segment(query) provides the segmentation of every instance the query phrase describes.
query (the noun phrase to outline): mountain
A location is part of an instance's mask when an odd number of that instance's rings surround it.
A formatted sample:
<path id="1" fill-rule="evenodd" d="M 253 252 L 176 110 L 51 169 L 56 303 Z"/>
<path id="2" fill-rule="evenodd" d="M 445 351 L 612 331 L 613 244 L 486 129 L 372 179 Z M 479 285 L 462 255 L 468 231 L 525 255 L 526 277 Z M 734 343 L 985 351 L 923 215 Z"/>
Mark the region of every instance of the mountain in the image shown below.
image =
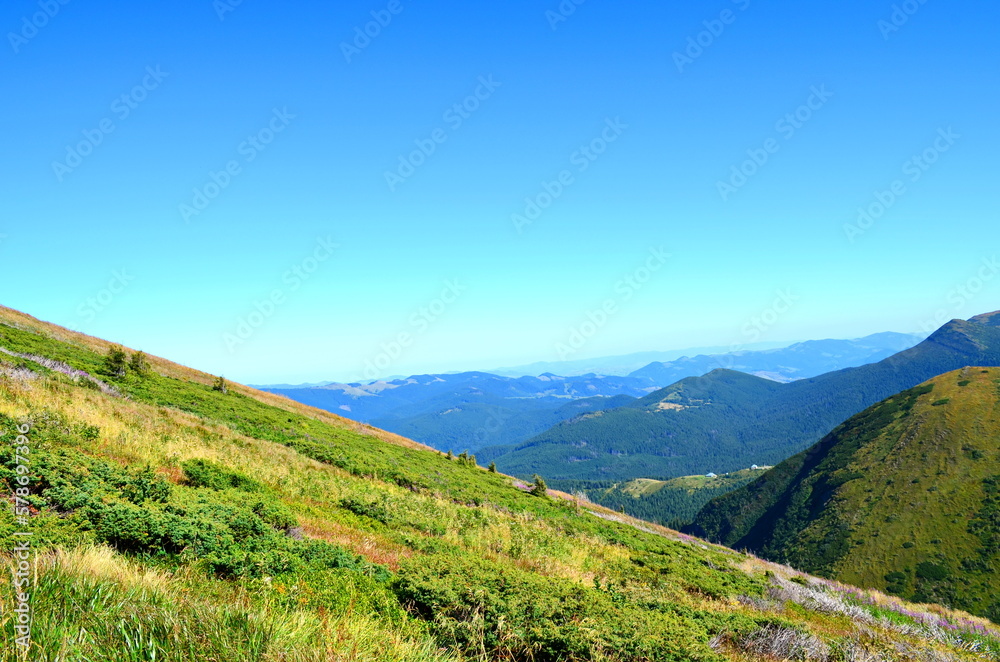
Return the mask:
<path id="1" fill-rule="evenodd" d="M 680 477 L 664 481 L 642 478 L 624 482 L 574 481 L 549 481 L 548 486 L 574 494 L 581 494 L 591 501 L 616 511 L 624 512 L 644 520 L 677 528 L 688 525 L 705 505 L 714 498 L 733 491 L 757 479 L 770 467 L 755 467 L 720 475 L 712 474 Z"/>
<path id="2" fill-rule="evenodd" d="M 531 377 L 510 378 L 479 372 L 449 374 L 418 375 L 403 379 L 362 384 L 329 384 L 323 387 L 291 388 L 262 387 L 267 391 L 414 438 L 441 450 L 474 451 L 483 446 L 519 442 L 547 429 L 559 422 L 583 412 L 619 406 L 656 388 L 644 380 L 588 374 L 574 377 L 562 377 L 550 374 Z"/>
<path id="3" fill-rule="evenodd" d="M 0 659 L 196 662 L 367 660 L 406 662 L 590 661 L 595 662 L 821 660 L 975 660 L 1000 655 L 1000 629 L 979 618 L 935 606 L 916 606 L 816 578 L 587 504 L 445 456 L 405 439 L 281 398 L 0 308 L 0 479 L 12 505 L 0 510 L 1 560 L 19 583 L 0 591 L 0 628 L 7 643 Z"/>
<path id="4" fill-rule="evenodd" d="M 947 373 L 881 402 L 843 423 L 815 446 L 783 462 L 751 484 L 712 501 L 698 515 L 691 529 L 723 543 L 843 581 L 887 591 L 916 601 L 949 604 L 998 620 L 1000 615 L 1000 460 L 995 440 L 1000 437 L 1000 369 L 976 367 Z"/>
<path id="5" fill-rule="evenodd" d="M 538 362 L 517 366 L 487 370 L 492 374 L 514 377 L 552 373 L 569 376 L 592 373 L 616 376 L 624 376 L 652 363 L 661 362 L 669 362 L 690 356 L 708 354 L 715 356 L 727 353 L 730 348 L 726 346 L 709 346 L 674 350 L 638 352 L 622 355 L 550 362 Z M 767 350 L 789 346 L 790 342 L 759 342 L 746 345 L 746 350 Z"/>
<path id="6" fill-rule="evenodd" d="M 717 368 L 731 369 L 782 382 L 817 376 L 824 373 L 879 361 L 911 347 L 923 340 L 924 336 L 887 332 L 852 340 L 816 340 L 797 343 L 787 347 L 758 351 L 743 351 L 719 355 L 685 357 L 669 362 L 652 363 L 629 374 L 632 378 L 647 379 L 654 383 L 669 384 L 689 376 L 705 374 Z"/>
<path id="7" fill-rule="evenodd" d="M 816 442 L 842 421 L 892 394 L 914 386 L 934 376 L 969 365 L 1000 366 L 1000 312 L 965 320 L 953 320 L 917 345 L 882 361 L 783 384 L 726 369 L 717 369 L 702 377 L 688 378 L 639 399 L 624 407 L 578 416 L 518 445 L 481 448 L 481 458 L 495 461 L 502 470 L 519 476 L 540 473 L 551 479 L 601 480 L 626 480 L 639 477 L 664 479 L 683 475 L 731 472 L 754 464 L 773 465 Z"/>
<path id="8" fill-rule="evenodd" d="M 915 343 L 917 338 L 903 334 L 883 333 L 860 339 L 811 341 L 776 350 L 742 352 L 731 355 L 683 357 L 671 363 L 653 363 L 628 376 L 590 373 L 566 377 L 547 372 L 538 376 L 509 377 L 481 372 L 417 375 L 408 378 L 349 384 L 330 383 L 295 386 L 283 385 L 261 386 L 262 389 L 421 441 L 438 449 L 478 451 L 481 447 L 518 444 L 578 414 L 618 407 L 687 376 L 702 375 L 722 365 L 781 381 L 813 376 L 824 369 L 844 368 L 877 360 Z"/>

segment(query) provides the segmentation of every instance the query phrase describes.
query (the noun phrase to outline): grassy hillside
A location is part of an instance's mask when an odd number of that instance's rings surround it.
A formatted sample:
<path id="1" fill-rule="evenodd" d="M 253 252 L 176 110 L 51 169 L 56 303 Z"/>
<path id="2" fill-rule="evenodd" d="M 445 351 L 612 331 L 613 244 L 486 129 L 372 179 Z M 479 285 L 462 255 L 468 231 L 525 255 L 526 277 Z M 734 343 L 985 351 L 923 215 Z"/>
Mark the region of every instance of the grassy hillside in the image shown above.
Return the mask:
<path id="1" fill-rule="evenodd" d="M 847 421 L 814 447 L 782 463 L 749 486 L 713 501 L 697 516 L 695 529 L 711 538 L 850 583 L 877 588 L 918 601 L 935 600 L 1000 620 L 1000 459 L 995 442 L 1000 435 L 1000 368 L 968 368 L 951 372 L 884 401 Z"/>
<path id="2" fill-rule="evenodd" d="M 690 474 L 732 471 L 755 464 L 774 464 L 808 447 L 850 416 L 895 393 L 914 386 L 934 376 L 969 365 L 1000 366 L 1000 313 L 949 322 L 923 342 L 880 362 L 782 385 L 729 370 L 717 370 L 699 378 L 690 378 L 645 397 L 628 406 L 603 412 L 600 416 L 582 416 L 562 423 L 517 446 L 482 449 L 480 456 L 496 461 L 501 470 L 517 475 L 544 474 L 547 478 L 621 481 L 640 476 L 663 479 Z"/>
<path id="3" fill-rule="evenodd" d="M 590 500 L 615 511 L 626 513 L 644 520 L 677 528 L 690 524 L 702 507 L 712 499 L 744 486 L 762 475 L 767 469 L 746 469 L 712 477 L 706 475 L 684 476 L 664 481 L 642 478 L 621 483 L 588 481 L 551 481 L 550 486 L 575 494 L 582 493 Z"/>
<path id="4" fill-rule="evenodd" d="M 715 661 L 734 660 L 980 660 L 1000 656 L 1000 632 L 988 622 L 935 606 L 920 607 L 817 579 L 554 494 L 533 494 L 515 480 L 309 408 L 235 385 L 214 390 L 215 378 L 153 357 L 148 372 L 104 365 L 109 345 L 0 309 L 0 478 L 12 504 L 0 512 L 3 563 L 17 573 L 19 532 L 31 532 L 31 649 L 21 656 L 16 645 L 17 599 L 8 580 L 0 591 L 0 660 L 211 660 L 215 662 L 364 660 L 463 661 L 498 660 Z"/>

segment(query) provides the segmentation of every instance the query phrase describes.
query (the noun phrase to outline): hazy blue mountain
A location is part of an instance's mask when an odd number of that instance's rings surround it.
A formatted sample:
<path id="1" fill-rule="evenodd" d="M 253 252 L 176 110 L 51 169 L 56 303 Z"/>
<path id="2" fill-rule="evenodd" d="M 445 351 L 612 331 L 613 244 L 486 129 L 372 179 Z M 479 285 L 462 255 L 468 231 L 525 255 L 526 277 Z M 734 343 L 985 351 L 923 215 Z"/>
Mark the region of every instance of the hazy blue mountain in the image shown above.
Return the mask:
<path id="1" fill-rule="evenodd" d="M 923 335 L 884 332 L 853 340 L 816 340 L 797 343 L 787 347 L 758 351 L 744 351 L 720 355 L 702 355 L 681 358 L 670 362 L 655 362 L 633 372 L 628 376 L 647 379 L 655 383 L 669 384 L 689 376 L 706 374 L 717 368 L 731 369 L 782 382 L 812 377 L 833 371 L 879 361 L 911 347 L 924 339 Z"/>
<path id="2" fill-rule="evenodd" d="M 811 445 L 844 420 L 884 398 L 918 384 L 934 376 L 969 365 L 1000 366 L 1000 314 L 951 321 L 921 343 L 881 361 L 784 384 L 723 368 L 701 377 L 689 377 L 621 408 L 581 415 L 517 445 L 482 449 L 481 460 L 494 460 L 503 471 L 517 475 L 539 473 L 553 479 L 620 480 L 639 477 L 665 478 L 711 472 L 720 473 L 741 469 L 752 464 L 767 465 L 777 463 Z"/>
<path id="3" fill-rule="evenodd" d="M 799 343 L 785 348 L 743 352 L 729 355 L 701 355 L 669 362 L 648 363 L 642 369 L 625 376 L 590 373 L 565 377 L 546 372 L 535 376 L 505 376 L 484 372 L 421 375 L 366 383 L 339 383 L 261 386 L 266 390 L 395 432 L 440 449 L 477 451 L 480 447 L 519 444 L 572 417 L 627 404 L 618 397 L 641 398 L 684 377 L 702 375 L 723 366 L 785 382 L 797 376 L 810 377 L 825 369 L 837 369 L 879 360 L 918 340 L 905 334 L 883 333 L 856 340 L 827 340 Z M 652 353 L 630 356 L 649 358 Z"/>
<path id="4" fill-rule="evenodd" d="M 731 348 L 727 346 L 711 346 L 675 350 L 639 352 L 622 355 L 551 362 L 537 362 L 519 366 L 491 369 L 486 372 L 504 376 L 538 375 L 545 373 L 551 373 L 568 376 L 592 373 L 607 375 L 625 376 L 654 362 L 669 362 L 689 356 L 702 355 L 719 355 L 727 353 Z M 793 343 L 787 342 L 764 342 L 749 344 L 744 349 L 753 351 L 774 349 L 788 346 Z"/>

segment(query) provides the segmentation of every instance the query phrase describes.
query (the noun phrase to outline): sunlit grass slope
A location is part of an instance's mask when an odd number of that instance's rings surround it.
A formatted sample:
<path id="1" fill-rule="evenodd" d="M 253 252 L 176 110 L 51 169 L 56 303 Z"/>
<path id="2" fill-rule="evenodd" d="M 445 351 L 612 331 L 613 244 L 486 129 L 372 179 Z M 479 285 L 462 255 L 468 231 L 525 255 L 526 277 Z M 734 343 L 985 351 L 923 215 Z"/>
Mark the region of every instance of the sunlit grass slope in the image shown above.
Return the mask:
<path id="1" fill-rule="evenodd" d="M 13 491 L 17 427 L 28 426 L 31 518 L 27 528 L 34 533 L 32 649 L 18 658 L 11 582 L 0 588 L 2 660 L 212 660 L 216 662 L 299 660 L 824 660 L 993 660 L 1000 648 L 996 631 L 988 623 L 937 607 L 918 607 L 820 580 L 553 493 L 539 497 L 507 477 L 331 416 L 235 385 L 215 391 L 213 377 L 152 357 L 150 370 L 115 375 L 104 363 L 111 346 L 2 309 L 0 326 L 0 481 Z M 24 530 L 9 507 L 0 516 L 5 562 L 13 567 L 14 531 Z"/>

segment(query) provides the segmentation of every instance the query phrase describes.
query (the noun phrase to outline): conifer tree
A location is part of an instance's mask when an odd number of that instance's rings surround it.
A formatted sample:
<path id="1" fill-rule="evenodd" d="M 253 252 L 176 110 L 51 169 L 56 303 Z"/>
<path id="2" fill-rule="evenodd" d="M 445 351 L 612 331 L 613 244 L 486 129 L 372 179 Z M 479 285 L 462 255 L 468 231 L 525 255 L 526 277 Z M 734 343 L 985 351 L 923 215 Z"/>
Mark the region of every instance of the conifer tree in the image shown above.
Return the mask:
<path id="1" fill-rule="evenodd" d="M 148 360 L 144 352 L 139 351 L 132 354 L 129 363 L 129 368 L 135 373 L 141 377 L 145 377 L 148 373 L 150 368 Z"/>
<path id="2" fill-rule="evenodd" d="M 109 350 L 108 354 L 105 360 L 105 367 L 112 376 L 123 377 L 127 374 L 128 367 L 127 355 L 121 345 L 113 345 Z"/>
<path id="3" fill-rule="evenodd" d="M 534 484 L 530 491 L 531 494 L 536 496 L 547 497 L 547 487 L 543 478 L 536 474 L 534 477 Z"/>

